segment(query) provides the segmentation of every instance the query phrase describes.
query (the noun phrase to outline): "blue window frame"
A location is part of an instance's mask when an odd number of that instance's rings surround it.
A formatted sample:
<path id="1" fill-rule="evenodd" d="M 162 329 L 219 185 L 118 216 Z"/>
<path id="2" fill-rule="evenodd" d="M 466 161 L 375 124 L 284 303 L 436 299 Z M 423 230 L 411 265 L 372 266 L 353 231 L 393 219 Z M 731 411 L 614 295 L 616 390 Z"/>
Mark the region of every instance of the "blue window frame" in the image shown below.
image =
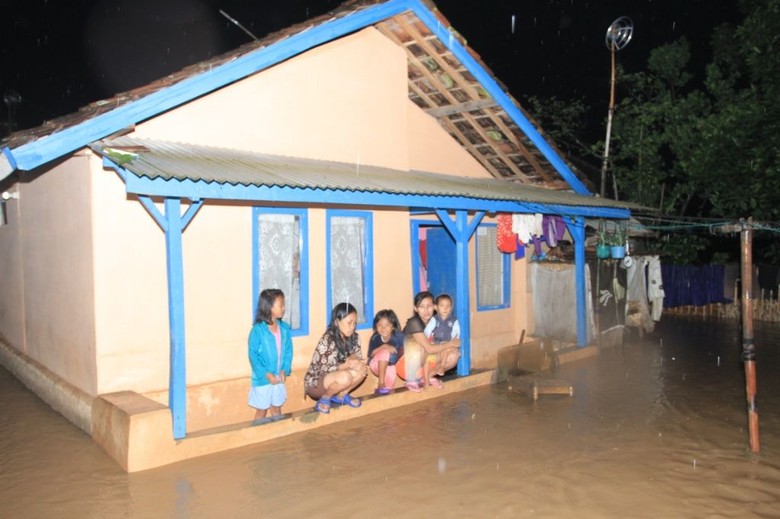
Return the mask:
<path id="1" fill-rule="evenodd" d="M 269 288 L 280 288 L 285 294 L 286 309 L 284 319 L 292 328 L 292 336 L 304 336 L 309 334 L 308 231 L 307 210 L 300 208 L 284 208 L 254 207 L 253 212 L 253 237 L 252 241 L 253 255 L 253 317 L 256 312 L 258 295 L 263 290 Z"/>
<path id="2" fill-rule="evenodd" d="M 478 226 L 476 234 L 477 300 L 477 310 L 482 311 L 510 307 L 510 255 L 500 252 L 497 247 L 496 235 L 497 229 L 496 224 L 485 223 Z"/>
<path id="3" fill-rule="evenodd" d="M 326 216 L 327 282 L 327 312 L 326 321 L 330 320 L 330 313 L 334 305 L 343 302 L 350 302 L 358 311 L 358 329 L 370 329 L 373 321 L 373 229 L 372 212 L 327 210 Z"/>

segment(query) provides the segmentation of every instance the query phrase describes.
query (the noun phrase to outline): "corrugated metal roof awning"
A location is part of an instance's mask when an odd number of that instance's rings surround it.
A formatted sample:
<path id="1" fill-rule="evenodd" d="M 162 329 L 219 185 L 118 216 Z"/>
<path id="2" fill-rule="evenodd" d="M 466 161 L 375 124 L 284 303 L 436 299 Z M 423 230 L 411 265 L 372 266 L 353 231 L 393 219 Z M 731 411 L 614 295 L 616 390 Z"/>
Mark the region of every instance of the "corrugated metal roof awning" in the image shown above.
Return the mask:
<path id="1" fill-rule="evenodd" d="M 136 176 L 151 179 L 190 181 L 233 186 L 258 186 L 314 189 L 328 191 L 437 196 L 582 207 L 626 209 L 637 208 L 634 204 L 555 190 L 550 190 L 520 183 L 489 178 L 470 178 L 419 171 L 405 171 L 356 163 L 352 164 L 266 154 L 198 145 L 120 137 L 91 144 L 93 150 Z"/>

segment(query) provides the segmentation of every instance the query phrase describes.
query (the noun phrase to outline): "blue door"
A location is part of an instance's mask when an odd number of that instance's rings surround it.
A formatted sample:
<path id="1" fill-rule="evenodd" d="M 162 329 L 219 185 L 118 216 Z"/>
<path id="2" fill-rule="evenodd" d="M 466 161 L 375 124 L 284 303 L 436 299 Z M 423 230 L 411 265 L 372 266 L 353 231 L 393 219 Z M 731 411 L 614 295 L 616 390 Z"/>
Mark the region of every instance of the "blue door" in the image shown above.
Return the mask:
<path id="1" fill-rule="evenodd" d="M 428 227 L 426 235 L 426 249 L 428 288 L 435 296 L 442 293 L 446 293 L 454 296 L 456 288 L 456 257 L 455 242 L 444 227 Z"/>

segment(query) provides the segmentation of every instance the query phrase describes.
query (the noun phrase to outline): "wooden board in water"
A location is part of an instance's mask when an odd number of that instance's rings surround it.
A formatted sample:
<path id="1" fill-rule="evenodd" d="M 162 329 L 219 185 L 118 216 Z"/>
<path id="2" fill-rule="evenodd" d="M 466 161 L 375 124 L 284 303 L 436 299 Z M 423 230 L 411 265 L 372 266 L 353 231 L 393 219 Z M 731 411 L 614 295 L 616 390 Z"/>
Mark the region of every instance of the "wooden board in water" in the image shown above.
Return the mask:
<path id="1" fill-rule="evenodd" d="M 530 396 L 536 401 L 540 395 L 551 394 L 559 394 L 573 396 L 573 386 L 571 382 L 566 380 L 545 378 L 530 376 L 509 376 L 509 386 L 516 392 L 521 392 Z"/>

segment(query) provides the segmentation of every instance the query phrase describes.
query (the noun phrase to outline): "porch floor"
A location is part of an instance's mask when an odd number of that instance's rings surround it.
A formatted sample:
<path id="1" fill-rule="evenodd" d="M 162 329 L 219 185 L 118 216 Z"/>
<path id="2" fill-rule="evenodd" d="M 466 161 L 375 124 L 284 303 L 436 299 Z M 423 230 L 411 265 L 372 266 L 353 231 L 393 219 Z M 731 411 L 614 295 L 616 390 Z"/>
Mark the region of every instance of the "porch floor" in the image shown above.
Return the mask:
<path id="1" fill-rule="evenodd" d="M 444 389 L 427 388 L 418 394 L 402 388 L 384 396 L 370 395 L 363 398 L 363 405 L 358 409 L 334 406 L 327 415 L 309 409 L 282 415 L 280 418 L 246 422 L 202 430 L 188 434 L 186 438 L 179 440 L 172 439 L 172 421 L 168 408 L 139 395 L 129 393 L 109 395 L 100 398 L 99 409 L 93 409 L 93 438 L 128 472 L 141 471 L 193 458 L 259 443 L 383 411 L 394 408 L 413 404 L 496 382 L 496 370 L 475 370 L 471 375 L 460 377 L 444 377 Z M 139 399 L 151 402 L 147 407 Z"/>

